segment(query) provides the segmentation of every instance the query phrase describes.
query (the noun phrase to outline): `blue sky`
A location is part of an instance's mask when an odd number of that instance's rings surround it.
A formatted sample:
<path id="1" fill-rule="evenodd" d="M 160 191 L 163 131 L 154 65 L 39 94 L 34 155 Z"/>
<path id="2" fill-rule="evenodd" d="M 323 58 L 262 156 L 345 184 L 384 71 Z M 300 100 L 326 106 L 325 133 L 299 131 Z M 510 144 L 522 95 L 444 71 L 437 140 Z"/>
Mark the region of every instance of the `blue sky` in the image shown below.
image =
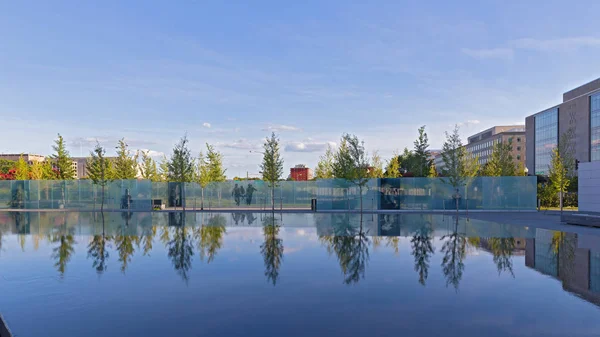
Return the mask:
<path id="1" fill-rule="evenodd" d="M 354 133 L 364 140 L 369 152 L 376 150 L 387 159 L 397 149 L 411 147 L 419 126 L 426 124 L 433 149 L 441 147 L 444 132 L 459 122 L 464 137 L 493 125 L 524 123 L 524 117 L 560 102 L 563 92 L 599 77 L 600 37 L 597 26 L 600 10 L 599 1 L 579 1 L 576 14 L 565 10 L 565 1 L 486 1 L 474 2 L 372 1 L 367 4 L 348 1 L 260 1 L 247 2 L 197 1 L 128 1 L 79 2 L 5 1 L 0 6 L 0 152 L 27 152 L 48 154 L 58 131 L 67 139 L 72 155 L 87 155 L 95 139 L 111 149 L 120 137 L 125 137 L 133 147 L 168 154 L 174 143 L 187 131 L 194 153 L 207 141 L 224 153 L 229 176 L 257 173 L 261 155 L 248 152 L 259 148 L 263 138 L 275 130 L 281 138 L 286 168 L 301 162 L 313 167 L 327 144 L 337 142 L 343 132 Z"/>

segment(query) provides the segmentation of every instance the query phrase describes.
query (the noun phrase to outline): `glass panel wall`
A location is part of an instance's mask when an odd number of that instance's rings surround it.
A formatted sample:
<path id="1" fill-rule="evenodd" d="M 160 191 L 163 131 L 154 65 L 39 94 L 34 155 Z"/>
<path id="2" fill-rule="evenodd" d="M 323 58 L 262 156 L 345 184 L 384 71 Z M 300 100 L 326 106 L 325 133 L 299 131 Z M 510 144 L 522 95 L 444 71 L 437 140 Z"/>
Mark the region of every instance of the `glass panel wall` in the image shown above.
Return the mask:
<path id="1" fill-rule="evenodd" d="M 463 209 L 495 209 L 532 210 L 536 208 L 536 177 L 478 177 L 467 180 L 464 185 L 454 189 L 441 178 L 418 178 L 370 179 L 363 186 L 341 179 L 310 181 L 281 181 L 273 187 L 263 181 L 229 181 L 209 184 L 203 187 L 196 183 L 154 183 L 147 180 L 121 180 L 108 183 L 103 189 L 89 180 L 51 181 L 0 181 L 0 208 L 23 209 L 46 209 L 99 210 L 103 201 L 105 210 L 150 210 L 156 207 L 175 210 L 184 207 L 191 210 L 271 209 L 273 203 L 276 210 L 310 209 L 312 200 L 316 199 L 317 210 L 347 210 L 354 211 L 362 209 L 367 211 L 378 210 L 442 210 Z"/>
<path id="2" fill-rule="evenodd" d="M 535 174 L 540 175 L 547 175 L 549 165 L 551 161 L 552 151 L 558 144 L 558 108 L 556 107 L 540 113 L 535 116 Z"/>
<path id="3" fill-rule="evenodd" d="M 590 126 L 591 142 L 590 146 L 591 156 L 591 161 L 596 161 L 600 160 L 600 93 L 590 96 Z"/>

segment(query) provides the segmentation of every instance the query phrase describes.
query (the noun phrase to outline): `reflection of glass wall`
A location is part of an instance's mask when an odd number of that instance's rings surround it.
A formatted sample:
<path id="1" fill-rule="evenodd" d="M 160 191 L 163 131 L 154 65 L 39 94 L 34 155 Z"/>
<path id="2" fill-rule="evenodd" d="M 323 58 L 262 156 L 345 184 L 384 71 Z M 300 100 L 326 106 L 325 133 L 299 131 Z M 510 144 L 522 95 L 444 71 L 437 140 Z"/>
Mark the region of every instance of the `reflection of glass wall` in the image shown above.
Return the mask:
<path id="1" fill-rule="evenodd" d="M 558 108 L 552 108 L 536 115 L 535 118 L 535 174 L 547 174 L 548 168 L 551 161 L 552 150 L 557 146 L 558 140 Z"/>
<path id="2" fill-rule="evenodd" d="M 600 252 L 596 252 L 592 251 L 590 254 L 590 265 L 589 263 L 590 271 L 590 290 L 596 293 L 600 293 Z"/>
<path id="3" fill-rule="evenodd" d="M 590 119 L 591 144 L 590 148 L 591 152 L 591 161 L 600 161 L 600 93 L 591 96 L 590 109 Z"/>

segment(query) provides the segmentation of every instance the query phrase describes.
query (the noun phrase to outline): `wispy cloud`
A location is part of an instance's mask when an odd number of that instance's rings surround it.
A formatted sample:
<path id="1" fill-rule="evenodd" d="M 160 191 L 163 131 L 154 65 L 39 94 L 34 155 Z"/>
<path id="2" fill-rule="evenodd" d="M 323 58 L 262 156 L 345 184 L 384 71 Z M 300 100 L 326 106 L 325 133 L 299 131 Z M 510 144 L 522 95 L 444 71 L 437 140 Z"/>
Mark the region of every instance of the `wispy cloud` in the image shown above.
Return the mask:
<path id="1" fill-rule="evenodd" d="M 201 125 L 206 128 L 211 128 L 211 124 L 207 122 L 205 122 Z"/>
<path id="2" fill-rule="evenodd" d="M 262 129 L 262 131 L 282 132 L 287 131 L 293 132 L 298 131 L 302 131 L 302 129 L 294 126 L 286 125 L 282 125 L 272 124 Z"/>
<path id="3" fill-rule="evenodd" d="M 217 146 L 234 149 L 243 150 L 252 150 L 259 149 L 260 145 L 254 142 L 252 142 L 246 139 L 240 139 L 230 143 L 218 143 Z"/>
<path id="4" fill-rule="evenodd" d="M 589 47 L 600 47 L 600 38 L 587 36 L 581 36 L 579 37 L 573 37 L 549 39 L 522 38 L 509 41 L 506 46 L 486 49 L 480 49 L 462 48 L 461 52 L 471 57 L 478 59 L 502 59 L 509 60 L 513 58 L 517 50 L 531 50 L 545 52 L 557 52 L 572 51 L 580 48 Z"/>
<path id="5" fill-rule="evenodd" d="M 513 59 L 514 53 L 513 49 L 509 48 L 503 48 L 481 49 L 476 49 L 464 48 L 460 50 L 465 54 L 474 58 L 482 60 L 487 59 L 504 59 L 508 60 Z"/>
<path id="6" fill-rule="evenodd" d="M 516 48 L 523 49 L 543 51 L 571 51 L 578 48 L 585 47 L 600 47 L 600 38 L 585 36 L 580 37 L 574 37 L 551 39 L 544 39 L 524 38 L 511 41 L 510 44 Z"/>
<path id="7" fill-rule="evenodd" d="M 285 145 L 284 150 L 287 152 L 323 152 L 329 146 L 335 147 L 337 143 L 331 142 L 318 142 L 310 140 L 299 142 L 290 142 Z"/>
<path id="8" fill-rule="evenodd" d="M 467 127 L 477 125 L 481 123 L 479 120 L 472 119 L 474 120 L 468 120 L 464 122 L 459 122 L 455 124 L 459 126 L 460 127 L 464 126 Z M 453 126 L 452 124 L 451 126 Z"/>
<path id="9" fill-rule="evenodd" d="M 140 149 L 140 152 L 147 152 L 150 157 L 162 157 L 166 154 L 164 152 L 151 150 L 149 149 Z"/>

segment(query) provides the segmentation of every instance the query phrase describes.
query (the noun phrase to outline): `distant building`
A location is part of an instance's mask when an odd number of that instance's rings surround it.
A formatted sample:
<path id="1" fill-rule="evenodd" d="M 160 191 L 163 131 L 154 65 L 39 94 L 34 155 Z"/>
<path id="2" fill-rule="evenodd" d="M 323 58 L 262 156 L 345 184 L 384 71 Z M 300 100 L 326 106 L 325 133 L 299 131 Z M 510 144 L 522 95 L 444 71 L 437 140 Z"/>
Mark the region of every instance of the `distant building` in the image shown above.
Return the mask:
<path id="1" fill-rule="evenodd" d="M 300 164 L 290 169 L 290 176 L 292 180 L 297 181 L 305 181 L 313 179 L 313 174 L 312 170 L 304 165 Z"/>
<path id="2" fill-rule="evenodd" d="M 521 163 L 524 167 L 526 159 L 525 155 L 526 151 L 525 147 L 526 141 L 524 125 L 513 125 L 511 126 L 496 126 L 480 132 L 472 136 L 468 137 L 468 142 L 465 146 L 468 153 L 479 158 L 479 164 L 484 165 L 490 160 L 495 145 L 502 142 L 511 144 L 512 148 L 512 156 L 515 164 Z"/>
<path id="3" fill-rule="evenodd" d="M 88 177 L 87 163 L 88 157 L 72 157 L 73 162 L 73 166 L 76 172 L 76 179 L 87 179 Z M 112 161 L 112 160 L 116 159 L 116 157 L 104 157 Z M 140 175 L 139 168 L 138 166 L 138 176 Z"/>
<path id="4" fill-rule="evenodd" d="M 502 142 L 511 144 L 512 148 L 512 156 L 516 166 L 519 162 L 525 167 L 526 157 L 526 145 L 525 127 L 522 125 L 513 125 L 509 126 L 495 126 L 468 137 L 468 142 L 464 146 L 468 154 L 478 157 L 479 164 L 484 165 L 491 159 L 494 145 Z M 439 174 L 444 167 L 444 164 L 441 150 L 433 158 L 434 165 Z"/>
<path id="5" fill-rule="evenodd" d="M 530 174 L 547 175 L 553 149 L 557 146 L 562 136 L 570 129 L 574 131 L 573 145 L 575 152 L 575 158 L 581 162 L 600 161 L 600 78 L 564 93 L 562 103 L 527 117 L 526 122 L 526 137 L 529 144 L 527 148 L 527 164 Z"/>
<path id="6" fill-rule="evenodd" d="M 0 159 L 10 160 L 13 161 L 18 161 L 22 155 L 24 159 L 30 165 L 34 163 L 35 162 L 43 162 L 45 159 L 45 157 L 41 155 L 33 154 L 28 154 L 22 153 L 24 154 L 0 154 Z"/>

